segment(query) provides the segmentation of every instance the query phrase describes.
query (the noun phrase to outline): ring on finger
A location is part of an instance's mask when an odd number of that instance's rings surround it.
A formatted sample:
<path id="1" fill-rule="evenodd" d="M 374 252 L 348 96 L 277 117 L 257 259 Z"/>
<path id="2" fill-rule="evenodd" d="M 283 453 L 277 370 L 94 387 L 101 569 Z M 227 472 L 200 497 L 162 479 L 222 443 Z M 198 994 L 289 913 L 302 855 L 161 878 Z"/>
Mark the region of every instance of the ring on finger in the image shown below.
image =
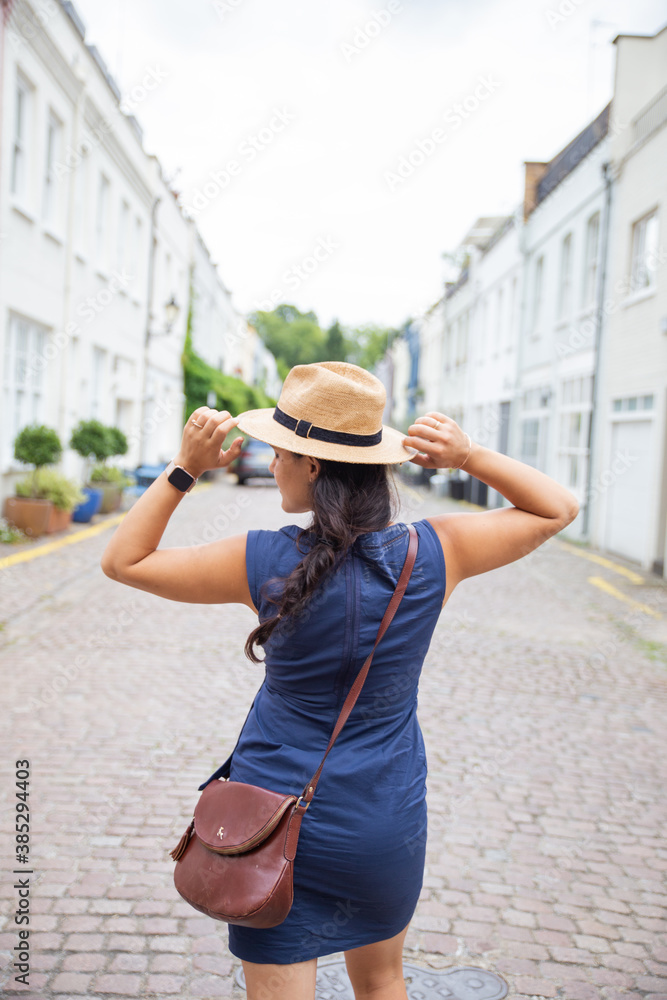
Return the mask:
<path id="1" fill-rule="evenodd" d="M 434 427 L 435 430 L 439 430 L 441 426 L 440 422 L 436 420 Z"/>
<path id="2" fill-rule="evenodd" d="M 196 420 L 194 416 L 192 416 L 191 421 L 195 426 L 199 428 L 203 427 L 203 424 L 201 424 Z"/>

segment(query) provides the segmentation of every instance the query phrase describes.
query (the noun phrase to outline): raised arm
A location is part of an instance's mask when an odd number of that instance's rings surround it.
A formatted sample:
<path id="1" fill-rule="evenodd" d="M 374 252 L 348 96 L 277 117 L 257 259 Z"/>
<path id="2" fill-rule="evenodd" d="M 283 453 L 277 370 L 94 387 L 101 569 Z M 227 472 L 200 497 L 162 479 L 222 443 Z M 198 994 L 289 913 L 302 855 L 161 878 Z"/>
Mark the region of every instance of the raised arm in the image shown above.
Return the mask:
<path id="1" fill-rule="evenodd" d="M 248 586 L 245 557 L 246 535 L 237 535 L 204 545 L 158 549 L 159 545 L 170 517 L 180 502 L 188 503 L 189 497 L 170 484 L 165 470 L 137 501 L 117 528 L 102 556 L 101 566 L 105 574 L 118 582 L 176 601 L 192 603 L 242 603 L 255 610 Z M 185 426 L 180 450 L 174 461 L 197 479 L 206 470 L 227 466 L 239 452 L 243 438 L 236 438 L 228 450 L 223 450 L 224 439 L 237 421 L 226 411 L 221 412 L 200 406 Z"/>
<path id="2" fill-rule="evenodd" d="M 549 476 L 519 461 L 475 443 L 469 449 L 468 440 L 455 421 L 440 412 L 430 412 L 411 425 L 403 443 L 419 451 L 412 461 L 426 468 L 459 467 L 463 462 L 466 471 L 503 495 L 514 506 L 490 511 L 443 514 L 428 519 L 436 531 L 443 547 L 447 576 L 446 601 L 453 589 L 462 579 L 488 571 L 516 560 L 532 551 L 571 522 L 576 517 L 579 507 L 574 496 Z"/>

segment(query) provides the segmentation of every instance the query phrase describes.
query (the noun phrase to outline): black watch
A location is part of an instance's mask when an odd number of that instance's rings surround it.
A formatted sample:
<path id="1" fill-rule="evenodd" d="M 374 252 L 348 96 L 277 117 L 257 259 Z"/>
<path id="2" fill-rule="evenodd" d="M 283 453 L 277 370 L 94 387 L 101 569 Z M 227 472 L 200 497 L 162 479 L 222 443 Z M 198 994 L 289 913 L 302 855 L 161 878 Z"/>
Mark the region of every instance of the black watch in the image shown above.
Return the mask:
<path id="1" fill-rule="evenodd" d="M 166 468 L 167 477 L 169 482 L 182 493 L 190 492 L 198 480 L 189 473 L 183 467 L 178 465 L 172 460 Z"/>

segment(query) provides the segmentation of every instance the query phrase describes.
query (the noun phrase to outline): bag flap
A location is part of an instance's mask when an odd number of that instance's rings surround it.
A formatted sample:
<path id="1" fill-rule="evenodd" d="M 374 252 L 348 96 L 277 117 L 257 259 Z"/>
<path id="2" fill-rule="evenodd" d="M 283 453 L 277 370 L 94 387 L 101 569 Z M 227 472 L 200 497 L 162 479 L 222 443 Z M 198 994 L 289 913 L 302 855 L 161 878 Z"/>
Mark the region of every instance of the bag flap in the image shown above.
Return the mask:
<path id="1" fill-rule="evenodd" d="M 286 795 L 241 782 L 214 780 L 203 791 L 194 811 L 194 829 L 198 838 L 207 848 L 221 854 L 236 854 L 249 850 L 264 841 L 276 827 L 287 810 L 293 807 L 298 797 L 291 794 Z"/>

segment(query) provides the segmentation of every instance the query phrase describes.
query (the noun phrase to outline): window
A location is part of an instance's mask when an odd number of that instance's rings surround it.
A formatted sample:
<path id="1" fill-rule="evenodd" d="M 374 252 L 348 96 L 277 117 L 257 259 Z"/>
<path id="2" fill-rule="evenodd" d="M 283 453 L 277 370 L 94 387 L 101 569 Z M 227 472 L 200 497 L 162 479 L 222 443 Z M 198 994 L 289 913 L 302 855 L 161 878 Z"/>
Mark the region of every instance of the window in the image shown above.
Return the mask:
<path id="1" fill-rule="evenodd" d="M 540 336 L 541 330 L 543 306 L 544 259 L 541 255 L 535 262 L 532 310 L 532 335 L 535 339 Z"/>
<path id="2" fill-rule="evenodd" d="M 561 252 L 560 287 L 558 316 L 561 320 L 566 319 L 571 315 L 572 307 L 572 234 L 568 233 L 562 241 Z"/>
<path id="3" fill-rule="evenodd" d="M 134 283 L 134 294 L 136 298 L 140 298 L 140 286 L 142 275 L 141 263 L 143 259 L 143 225 L 141 217 L 136 215 L 134 225 L 132 265 L 132 276 Z"/>
<path id="4" fill-rule="evenodd" d="M 559 462 L 559 479 L 566 487 L 583 496 L 586 485 L 585 481 L 589 457 L 588 442 L 592 405 L 592 376 L 581 376 L 564 380 L 560 387 Z"/>
<path id="5" fill-rule="evenodd" d="M 100 173 L 98 186 L 96 216 L 96 255 L 98 267 L 105 271 L 108 270 L 108 245 L 110 182 L 104 175 Z"/>
<path id="6" fill-rule="evenodd" d="M 12 144 L 11 177 L 11 193 L 24 202 L 28 196 L 28 146 L 32 107 L 32 88 L 23 75 L 18 71 L 16 81 L 14 113 L 14 131 Z"/>
<path id="7" fill-rule="evenodd" d="M 539 444 L 539 427 L 540 423 L 539 419 L 532 418 L 528 419 L 523 419 L 521 427 L 522 432 L 521 441 L 521 460 L 525 463 L 537 468 Z"/>
<path id="8" fill-rule="evenodd" d="M 100 419 L 102 411 L 101 403 L 105 393 L 106 371 L 106 351 L 97 347 L 93 347 L 92 383 L 91 388 L 91 413 L 93 418 Z"/>
<path id="9" fill-rule="evenodd" d="M 47 125 L 42 211 L 43 221 L 50 226 L 57 225 L 59 221 L 59 187 L 56 169 L 58 162 L 62 157 L 62 140 L 63 128 L 62 124 L 52 111 L 49 111 Z"/>
<path id="10" fill-rule="evenodd" d="M 600 213 L 596 212 L 588 221 L 586 229 L 586 243 L 583 280 L 582 287 L 582 308 L 590 308 L 595 304 L 597 288 L 600 223 Z"/>
<path id="11" fill-rule="evenodd" d="M 502 288 L 498 289 L 497 304 L 497 310 L 495 327 L 494 348 L 494 354 L 497 355 L 500 347 L 504 339 L 505 320 L 504 313 L 504 293 Z"/>
<path id="12" fill-rule="evenodd" d="M 130 214 L 130 205 L 123 199 L 120 206 L 117 235 L 117 251 L 116 258 L 118 271 L 122 273 L 127 263 L 127 254 L 129 234 Z"/>
<path id="13" fill-rule="evenodd" d="M 613 412 L 630 412 L 652 410 L 654 406 L 654 394 L 646 394 L 648 395 L 618 398 L 613 401 Z"/>
<path id="14" fill-rule="evenodd" d="M 512 281 L 511 292 L 511 300 L 510 313 L 507 327 L 506 350 L 511 350 L 515 339 L 515 332 L 517 320 L 518 298 L 518 280 L 515 276 Z"/>
<path id="15" fill-rule="evenodd" d="M 655 273 L 658 262 L 658 215 L 655 211 L 636 222 L 633 227 L 631 284 L 629 289 L 632 293 L 655 287 L 656 279 Z"/>
<path id="16" fill-rule="evenodd" d="M 455 341 L 456 345 L 456 364 L 461 365 L 466 363 L 468 358 L 469 318 L 469 312 L 467 312 L 459 319 L 458 332 L 458 336 Z"/>
<path id="17" fill-rule="evenodd" d="M 86 201 L 89 165 L 88 157 L 83 153 L 81 159 L 75 168 L 73 219 L 73 241 L 75 250 L 84 255 L 87 249 L 86 214 Z"/>
<path id="18" fill-rule="evenodd" d="M 458 321 L 455 320 L 446 327 L 445 336 L 444 365 L 445 374 L 447 374 L 454 365 L 455 361 L 456 340 Z"/>
<path id="19" fill-rule="evenodd" d="M 34 422 L 40 423 L 44 421 L 44 372 L 48 364 L 45 353 L 47 330 L 21 317 L 10 314 L 5 338 L 2 435 L 2 460 L 5 468 L 13 462 L 13 443 L 16 436 L 23 427 Z"/>
<path id="20" fill-rule="evenodd" d="M 484 364 L 486 360 L 488 338 L 489 308 L 488 297 L 485 297 L 481 302 L 480 310 L 479 329 L 479 354 L 477 360 L 478 364 Z"/>

